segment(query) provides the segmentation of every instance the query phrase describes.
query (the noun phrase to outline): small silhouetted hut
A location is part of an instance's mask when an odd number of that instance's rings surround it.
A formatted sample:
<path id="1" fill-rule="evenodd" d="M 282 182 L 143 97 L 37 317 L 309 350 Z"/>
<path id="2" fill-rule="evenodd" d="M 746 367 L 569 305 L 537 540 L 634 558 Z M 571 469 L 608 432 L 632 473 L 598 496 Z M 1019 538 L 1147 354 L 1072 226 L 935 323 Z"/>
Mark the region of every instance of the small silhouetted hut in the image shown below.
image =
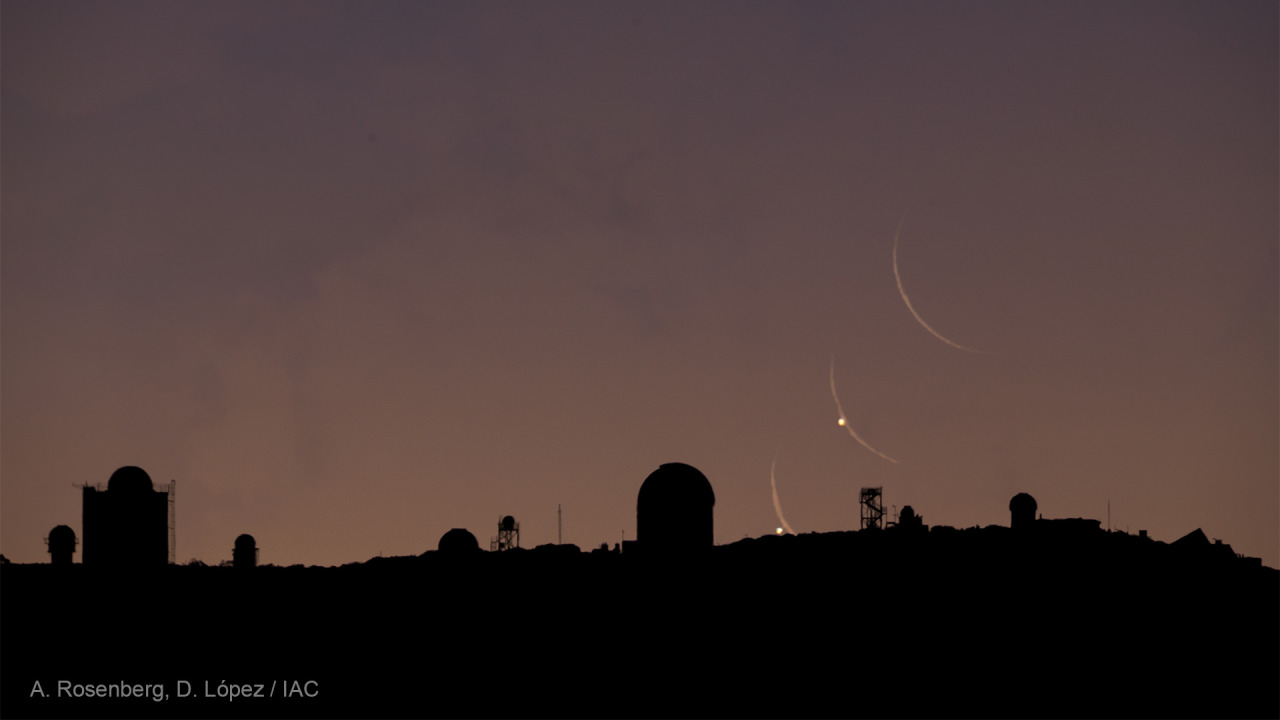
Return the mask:
<path id="1" fill-rule="evenodd" d="M 1011 514 L 1011 529 L 1028 529 L 1033 526 L 1036 518 L 1037 506 L 1036 500 L 1030 495 L 1026 493 L 1019 493 L 1010 500 L 1009 507 Z"/>
<path id="2" fill-rule="evenodd" d="M 689 551 L 711 548 L 714 544 L 713 510 L 715 502 L 714 491 L 708 479 L 697 468 L 681 463 L 669 463 L 662 465 L 647 477 L 639 491 L 637 505 L 637 543 L 644 552 Z"/>
<path id="3" fill-rule="evenodd" d="M 258 558 L 258 552 L 255 539 L 252 535 L 246 534 L 242 534 L 236 538 L 233 549 L 233 566 L 237 568 L 252 568 L 256 567 Z"/>
<path id="4" fill-rule="evenodd" d="M 76 535 L 73 529 L 65 525 L 58 525 L 51 530 L 46 540 L 51 558 L 51 564 L 58 565 L 68 565 L 73 563 L 73 555 L 76 549 L 77 541 Z"/>
<path id="5" fill-rule="evenodd" d="M 461 554 L 475 552 L 479 552 L 478 542 L 474 535 L 465 529 L 455 528 L 446 532 L 440 539 L 437 548 L 439 552 L 451 554 Z"/>

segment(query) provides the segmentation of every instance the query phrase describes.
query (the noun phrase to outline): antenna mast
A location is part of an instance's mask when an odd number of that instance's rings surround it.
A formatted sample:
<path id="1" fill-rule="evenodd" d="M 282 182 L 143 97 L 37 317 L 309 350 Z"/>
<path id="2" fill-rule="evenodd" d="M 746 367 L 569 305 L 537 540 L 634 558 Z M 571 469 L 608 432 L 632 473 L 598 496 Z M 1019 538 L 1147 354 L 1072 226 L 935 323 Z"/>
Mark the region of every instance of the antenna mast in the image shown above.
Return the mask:
<path id="1" fill-rule="evenodd" d="M 562 513 L 561 506 L 562 505 L 558 504 L 557 509 L 557 521 L 558 527 L 557 534 L 557 545 L 562 544 Z"/>

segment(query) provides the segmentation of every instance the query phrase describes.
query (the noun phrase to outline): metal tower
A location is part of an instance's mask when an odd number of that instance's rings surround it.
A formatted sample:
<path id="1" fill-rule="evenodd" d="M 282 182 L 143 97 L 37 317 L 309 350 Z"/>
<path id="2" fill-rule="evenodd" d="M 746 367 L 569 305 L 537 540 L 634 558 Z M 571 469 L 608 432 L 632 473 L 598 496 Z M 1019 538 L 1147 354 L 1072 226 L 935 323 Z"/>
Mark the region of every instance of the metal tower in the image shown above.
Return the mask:
<path id="1" fill-rule="evenodd" d="M 884 511 L 882 501 L 882 487 L 869 487 L 861 489 L 860 495 L 861 517 L 861 529 L 865 530 L 869 528 L 884 529 Z"/>
<path id="2" fill-rule="evenodd" d="M 512 549 L 519 548 L 519 525 L 515 520 L 513 516 L 508 515 L 500 519 L 498 526 L 498 535 L 491 539 L 491 551 L 504 551 Z"/>

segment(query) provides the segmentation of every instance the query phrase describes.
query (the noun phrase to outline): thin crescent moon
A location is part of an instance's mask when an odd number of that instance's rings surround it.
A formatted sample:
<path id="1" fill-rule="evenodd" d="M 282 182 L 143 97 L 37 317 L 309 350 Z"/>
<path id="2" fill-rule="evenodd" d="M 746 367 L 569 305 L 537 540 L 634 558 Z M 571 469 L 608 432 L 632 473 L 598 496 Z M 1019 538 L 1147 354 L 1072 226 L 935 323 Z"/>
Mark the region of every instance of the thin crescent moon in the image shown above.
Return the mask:
<path id="1" fill-rule="evenodd" d="M 897 256 L 900 231 L 903 223 L 904 217 L 900 222 L 894 238 L 893 251 L 893 269 L 899 292 L 906 306 L 921 326 L 938 339 L 955 348 L 972 353 L 981 353 L 981 351 L 961 345 L 945 337 L 932 328 L 920 315 L 912 305 L 905 291 L 899 272 Z"/>
<path id="2" fill-rule="evenodd" d="M 776 454 L 771 467 L 771 475 L 770 479 L 771 483 L 773 504 L 778 518 L 783 529 L 789 534 L 795 534 L 783 516 L 777 491 L 775 475 L 776 463 Z"/>
<path id="3" fill-rule="evenodd" d="M 841 425 L 846 429 L 853 438 L 865 448 L 884 459 L 897 465 L 898 461 L 877 450 L 871 446 L 856 433 L 846 417 L 836 392 L 834 376 L 834 353 L 831 360 L 830 381 L 830 388 L 838 410 Z"/>

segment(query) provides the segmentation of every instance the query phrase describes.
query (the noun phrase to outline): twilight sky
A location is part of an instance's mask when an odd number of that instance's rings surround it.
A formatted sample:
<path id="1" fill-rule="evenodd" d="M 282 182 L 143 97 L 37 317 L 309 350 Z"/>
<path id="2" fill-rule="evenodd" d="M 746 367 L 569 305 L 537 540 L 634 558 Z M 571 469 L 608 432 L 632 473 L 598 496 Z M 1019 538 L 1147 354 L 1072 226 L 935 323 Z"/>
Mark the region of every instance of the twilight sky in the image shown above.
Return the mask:
<path id="1" fill-rule="evenodd" d="M 1030 491 L 1045 517 L 1091 517 L 1169 542 L 1198 527 L 1273 567 L 1280 565 L 1280 10 L 1274 2 L 331 2 L 4 2 L 0 14 L 3 209 L 0 241 L 0 551 L 16 562 L 48 561 L 43 539 L 57 523 L 80 529 L 79 483 L 104 482 L 119 465 L 141 465 L 158 483 L 177 479 L 177 559 L 228 560 L 235 535 L 253 533 L 265 564 L 335 564 L 432 550 L 445 530 L 465 526 L 487 547 L 501 514 L 518 518 L 525 547 L 556 540 L 556 504 L 564 506 L 564 540 L 585 548 L 635 537 L 635 494 L 661 462 L 689 462 L 713 482 L 717 543 L 774 532 L 769 470 L 776 454 L 780 504 L 796 532 L 856 529 L 860 486 L 883 486 L 886 506 L 912 505 L 929 525 L 1007 524 L 1009 497 Z M 918 325 L 897 292 L 890 256 L 899 220 L 901 278 L 915 308 L 937 332 L 982 354 L 953 349 Z M 898 465 L 865 450 L 839 426 L 827 380 L 833 353 L 840 399 L 855 431 Z"/>

